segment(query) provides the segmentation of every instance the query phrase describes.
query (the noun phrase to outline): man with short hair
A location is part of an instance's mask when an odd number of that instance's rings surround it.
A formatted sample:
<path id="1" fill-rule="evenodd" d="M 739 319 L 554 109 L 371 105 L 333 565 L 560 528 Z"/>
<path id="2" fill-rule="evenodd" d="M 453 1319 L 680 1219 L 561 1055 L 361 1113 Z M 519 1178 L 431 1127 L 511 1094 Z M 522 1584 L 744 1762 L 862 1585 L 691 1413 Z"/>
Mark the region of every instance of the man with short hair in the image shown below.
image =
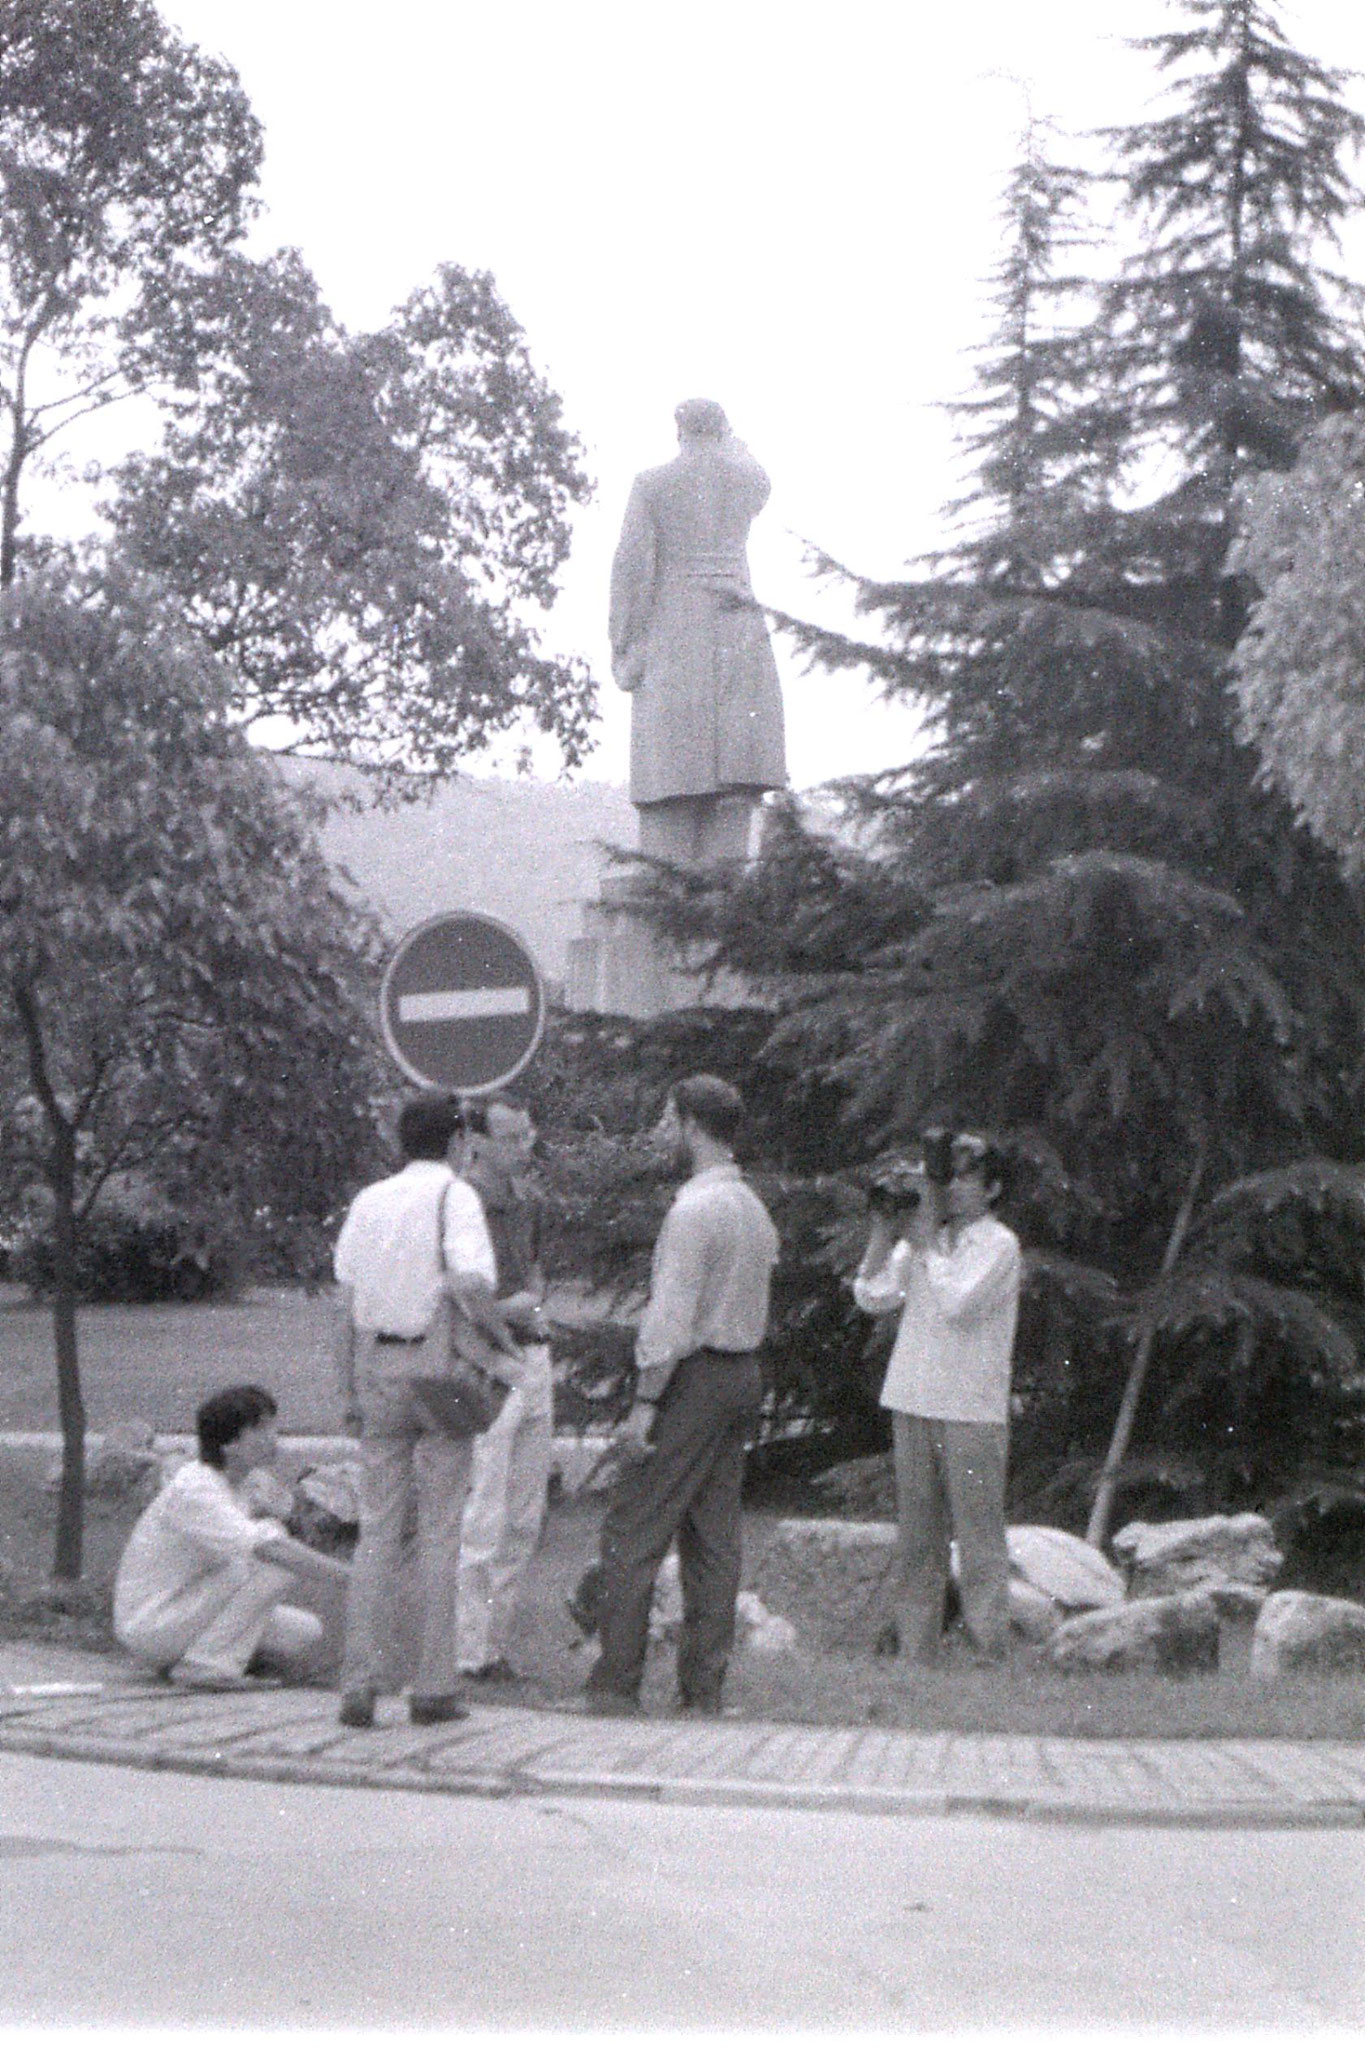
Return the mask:
<path id="1" fill-rule="evenodd" d="M 359 1433 L 362 1470 L 361 1528 L 347 1608 L 339 1719 L 348 1727 L 371 1727 L 380 1686 L 383 1644 L 399 1561 L 409 1486 L 415 1486 L 421 1609 L 421 1652 L 409 1699 L 409 1716 L 418 1725 L 464 1718 L 458 1683 L 457 1604 L 461 1520 L 469 1481 L 473 1440 L 443 1433 L 414 1394 L 412 1377 L 441 1371 L 441 1362 L 423 1360 L 428 1335 L 440 1329 L 440 1299 L 448 1292 L 474 1310 L 492 1301 L 496 1278 L 493 1249 L 478 1196 L 452 1169 L 448 1155 L 463 1126 L 458 1105 L 446 1096 L 410 1099 L 399 1114 L 398 1137 L 405 1164 L 400 1171 L 360 1191 L 348 1211 L 335 1247 L 334 1270 L 340 1289 L 335 1360 L 347 1426 Z"/>
<path id="2" fill-rule="evenodd" d="M 162 1671 L 175 1684 L 196 1690 L 235 1691 L 276 1681 L 246 1675 L 255 1657 L 281 1663 L 290 1674 L 313 1650 L 323 1634 L 319 1616 L 281 1601 L 299 1574 L 330 1581 L 349 1578 L 350 1567 L 293 1539 L 280 1521 L 251 1506 L 247 1482 L 253 1472 L 273 1466 L 277 1450 L 275 1399 L 265 1388 L 245 1383 L 224 1389 L 201 1404 L 195 1419 L 200 1455 L 177 1468 L 136 1522 L 117 1570 L 113 1601 L 114 1635 L 128 1651 Z"/>
<path id="3" fill-rule="evenodd" d="M 650 1294 L 636 1337 L 637 1393 L 618 1435 L 632 1459 L 618 1480 L 601 1532 L 600 1654 L 588 1681 L 588 1705 L 597 1712 L 638 1712 L 654 1581 L 672 1541 L 677 1538 L 683 1610 L 676 1669 L 680 1705 L 696 1713 L 717 1714 L 733 1636 L 741 1570 L 741 1491 L 746 1444 L 759 1419 L 762 1390 L 757 1350 L 767 1331 L 771 1275 L 779 1250 L 777 1233 L 761 1201 L 743 1179 L 733 1156 L 745 1109 L 736 1089 L 712 1075 L 695 1075 L 674 1086 L 655 1134 L 677 1165 L 691 1171 L 665 1218 L 654 1252 Z"/>
<path id="4" fill-rule="evenodd" d="M 520 1344 L 525 1375 L 509 1395 L 492 1427 L 474 1440 L 471 1481 L 462 1525 L 458 1611 L 460 1674 L 479 1683 L 510 1683 L 518 1676 L 510 1661 L 516 1597 L 544 1521 L 552 1450 L 552 1360 L 543 1317 L 542 1204 L 528 1173 L 537 1134 L 529 1111 L 500 1095 L 464 1103 L 466 1142 L 463 1174 L 482 1202 L 495 1253 L 498 1308 Z"/>
<path id="5" fill-rule="evenodd" d="M 965 1133 L 954 1137 L 946 1190 L 921 1173 L 913 1202 L 894 1214 L 878 1212 L 853 1288 L 858 1306 L 872 1315 L 903 1311 L 880 1400 L 892 1413 L 899 1533 L 896 1607 L 899 1649 L 907 1659 L 931 1663 L 940 1651 L 952 1539 L 958 1545 L 958 1580 L 964 1623 L 978 1656 L 993 1663 L 1006 1656 L 1009 1626 L 1005 1499 L 1010 1382 L 1022 1269 L 1019 1239 L 992 1211 L 1003 1190 L 1003 1158 L 985 1138 Z"/>

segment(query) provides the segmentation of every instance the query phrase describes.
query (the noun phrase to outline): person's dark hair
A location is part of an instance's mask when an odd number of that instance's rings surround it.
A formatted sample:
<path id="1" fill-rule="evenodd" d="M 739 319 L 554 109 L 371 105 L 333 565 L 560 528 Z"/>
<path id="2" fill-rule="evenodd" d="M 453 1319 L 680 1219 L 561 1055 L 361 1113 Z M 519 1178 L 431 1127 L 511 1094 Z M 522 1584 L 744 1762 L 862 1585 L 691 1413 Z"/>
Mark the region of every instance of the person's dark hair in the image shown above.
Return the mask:
<path id="1" fill-rule="evenodd" d="M 746 1107 L 737 1089 L 719 1077 L 707 1074 L 688 1076 L 669 1091 L 679 1117 L 689 1118 L 718 1143 L 733 1147 L 743 1126 Z"/>
<path id="2" fill-rule="evenodd" d="M 269 1391 L 257 1385 L 248 1383 L 227 1388 L 206 1399 L 196 1411 L 196 1428 L 201 1460 L 216 1469 L 223 1469 L 225 1449 L 245 1431 L 275 1416 L 279 1405 Z"/>
<path id="3" fill-rule="evenodd" d="M 953 1136 L 954 1164 L 970 1162 L 971 1169 L 981 1175 L 990 1193 L 989 1198 L 992 1209 L 1008 1193 L 1011 1164 L 1008 1154 L 992 1140 L 976 1133 L 960 1132 Z"/>
<path id="4" fill-rule="evenodd" d="M 459 1103 L 452 1097 L 434 1094 L 411 1099 L 405 1103 L 398 1118 L 398 1141 L 405 1160 L 444 1160 L 452 1138 L 464 1128 L 464 1120 Z"/>

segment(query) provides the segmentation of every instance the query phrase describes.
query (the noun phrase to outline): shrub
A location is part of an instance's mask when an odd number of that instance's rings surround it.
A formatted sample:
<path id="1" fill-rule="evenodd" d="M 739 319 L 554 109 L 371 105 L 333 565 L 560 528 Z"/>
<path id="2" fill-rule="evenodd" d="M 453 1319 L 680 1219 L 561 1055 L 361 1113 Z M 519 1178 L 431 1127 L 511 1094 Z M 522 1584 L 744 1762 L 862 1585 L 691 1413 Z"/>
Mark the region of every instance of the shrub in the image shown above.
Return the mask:
<path id="1" fill-rule="evenodd" d="M 81 1302 L 147 1304 L 170 1301 L 191 1302 L 220 1298 L 234 1291 L 242 1278 L 238 1246 L 224 1238 L 211 1239 L 182 1220 L 168 1214 L 145 1214 L 112 1205 L 94 1210 L 79 1232 L 76 1268 L 76 1295 Z M 54 1245 L 50 1223 L 30 1229 L 14 1252 L 13 1276 L 40 1298 L 50 1297 L 54 1287 Z"/>

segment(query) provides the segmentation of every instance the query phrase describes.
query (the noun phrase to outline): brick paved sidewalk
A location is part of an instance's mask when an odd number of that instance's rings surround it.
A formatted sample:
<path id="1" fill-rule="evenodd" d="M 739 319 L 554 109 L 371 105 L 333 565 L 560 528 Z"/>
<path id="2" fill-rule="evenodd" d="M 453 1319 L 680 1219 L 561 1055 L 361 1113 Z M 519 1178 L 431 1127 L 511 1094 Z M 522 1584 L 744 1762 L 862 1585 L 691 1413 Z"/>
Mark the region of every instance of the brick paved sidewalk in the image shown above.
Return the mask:
<path id="1" fill-rule="evenodd" d="M 1365 1822 L 1365 1743 L 1273 1740 L 1127 1740 L 957 1734 L 670 1719 L 610 1720 L 551 1710 L 475 1705 L 467 1722 L 415 1730 L 398 1700 L 384 1700 L 373 1731 L 346 1731 L 337 1724 L 335 1694 L 302 1689 L 235 1695 L 192 1695 L 143 1677 L 125 1660 L 39 1645 L 0 1643 L 0 1750 L 221 1776 L 488 1795 L 583 1793 L 679 1802 L 802 1807 L 913 1815 L 972 1813 L 1093 1823 L 1219 1825 L 1360 1825 Z"/>

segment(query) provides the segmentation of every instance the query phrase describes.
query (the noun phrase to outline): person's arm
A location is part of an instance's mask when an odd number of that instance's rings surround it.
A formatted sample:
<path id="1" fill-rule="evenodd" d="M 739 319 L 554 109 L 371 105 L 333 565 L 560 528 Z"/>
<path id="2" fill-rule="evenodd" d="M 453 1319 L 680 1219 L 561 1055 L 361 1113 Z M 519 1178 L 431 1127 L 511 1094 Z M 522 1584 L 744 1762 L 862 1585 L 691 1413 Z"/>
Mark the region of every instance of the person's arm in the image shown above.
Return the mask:
<path id="1" fill-rule="evenodd" d="M 348 1580 L 352 1574 L 349 1562 L 323 1553 L 282 1532 L 270 1536 L 255 1547 L 254 1556 L 292 1572 L 336 1580 Z"/>
<path id="2" fill-rule="evenodd" d="M 1010 1232 L 1003 1230 L 985 1235 L 969 1231 L 947 1249 L 932 1248 L 923 1254 L 927 1286 L 945 1322 L 969 1323 L 989 1315 L 1018 1291 L 1021 1268 L 1019 1244 Z"/>
<path id="3" fill-rule="evenodd" d="M 633 1406 L 618 1428 L 618 1439 L 647 1453 L 655 1412 L 675 1366 L 693 1345 L 696 1314 L 707 1265 L 708 1240 L 704 1214 L 696 1205 L 674 1203 L 664 1220 L 655 1249 L 650 1297 L 638 1329 L 636 1343 L 637 1387 Z"/>
<path id="4" fill-rule="evenodd" d="M 898 1225 L 890 1219 L 877 1216 L 862 1261 L 851 1283 L 855 1302 L 864 1313 L 875 1316 L 887 1315 L 903 1307 L 907 1296 L 908 1273 L 911 1254 L 910 1247 L 897 1236 Z"/>
<path id="5" fill-rule="evenodd" d="M 333 1356 L 335 1374 L 341 1406 L 343 1428 L 348 1434 L 359 1435 L 362 1423 L 356 1380 L 357 1334 L 354 1318 L 354 1288 L 346 1283 L 339 1287 L 335 1310 Z"/>

